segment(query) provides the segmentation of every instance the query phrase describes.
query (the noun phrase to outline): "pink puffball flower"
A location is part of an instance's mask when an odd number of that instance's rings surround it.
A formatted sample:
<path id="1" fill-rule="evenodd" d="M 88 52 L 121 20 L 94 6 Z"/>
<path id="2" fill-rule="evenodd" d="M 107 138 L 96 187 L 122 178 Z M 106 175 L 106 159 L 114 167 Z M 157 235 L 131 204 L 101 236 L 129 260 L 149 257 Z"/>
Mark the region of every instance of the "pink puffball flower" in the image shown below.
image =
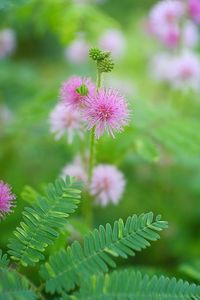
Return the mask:
<path id="1" fill-rule="evenodd" d="M 72 143 L 73 138 L 76 132 L 81 138 L 82 136 L 82 127 L 81 118 L 79 112 L 76 110 L 74 110 L 62 103 L 58 103 L 50 114 L 50 118 L 49 120 L 51 132 L 54 133 L 57 140 L 59 139 L 65 134 L 67 135 L 68 143 Z"/>
<path id="2" fill-rule="evenodd" d="M 76 156 L 73 162 L 69 164 L 65 165 L 65 166 L 62 171 L 61 176 L 63 178 L 65 178 L 67 176 L 75 177 L 77 181 L 81 181 L 85 183 L 87 182 L 87 173 L 85 169 L 82 161 L 80 157 L 81 156 Z"/>
<path id="3" fill-rule="evenodd" d="M 184 25 L 182 36 L 183 41 L 182 41 L 184 46 L 187 48 L 194 48 L 198 45 L 199 41 L 199 34 L 198 30 L 197 25 L 192 22 L 188 20 L 187 20 Z"/>
<path id="4" fill-rule="evenodd" d="M 103 164 L 95 167 L 93 174 L 91 183 L 90 188 L 90 194 L 96 198 L 96 203 L 105 206 L 110 203 L 117 204 L 122 196 L 124 190 L 125 184 L 125 180 L 123 175 L 115 166 Z"/>
<path id="5" fill-rule="evenodd" d="M 118 58 L 122 56 L 125 50 L 126 43 L 124 35 L 120 30 L 114 29 L 107 29 L 102 35 L 99 40 L 99 44 L 100 48 L 104 50 L 104 51 L 108 51 L 112 53 L 112 55 L 114 58 Z"/>
<path id="6" fill-rule="evenodd" d="M 108 90 L 104 89 L 100 89 L 96 95 L 87 98 L 85 102 L 85 107 L 83 111 L 83 117 L 86 122 L 88 130 L 95 128 L 95 134 L 98 139 L 105 131 L 113 137 L 114 137 L 114 131 L 120 132 L 123 128 L 128 123 L 129 117 L 129 112 L 127 103 L 123 97 L 119 93 L 117 90 L 108 89 Z"/>
<path id="7" fill-rule="evenodd" d="M 200 0 L 188 0 L 188 10 L 189 14 L 196 23 L 200 24 Z"/>
<path id="8" fill-rule="evenodd" d="M 77 91 L 77 89 L 84 85 L 86 86 L 88 90 L 88 94 L 87 96 L 92 96 L 95 92 L 96 88 L 94 83 L 88 78 L 81 77 L 77 76 L 72 76 L 62 84 L 60 92 L 60 97 L 62 102 L 67 106 L 69 106 L 76 109 L 81 107 L 84 106 L 84 102 L 86 98 L 86 96 L 85 96 L 80 95 Z"/>
<path id="9" fill-rule="evenodd" d="M 162 26 L 166 26 L 166 25 L 170 26 L 176 24 L 177 24 L 184 14 L 185 10 L 184 2 L 180 0 L 162 0 L 155 4 L 151 10 L 149 15 L 151 24 L 153 25 L 155 30 L 160 28 Z"/>
<path id="10" fill-rule="evenodd" d="M 192 52 L 187 52 L 181 53 L 181 55 L 174 59 L 172 66 L 172 85 L 175 89 L 186 90 L 190 89 L 194 91 L 199 91 L 200 87 L 200 60 L 199 56 Z"/>
<path id="11" fill-rule="evenodd" d="M 2 59 L 10 55 L 15 50 L 16 44 L 16 37 L 15 32 L 11 29 L 5 29 L 0 31 L 0 59 Z"/>
<path id="12" fill-rule="evenodd" d="M 80 37 L 76 39 L 65 49 L 64 54 L 67 60 L 75 64 L 81 64 L 87 61 L 89 48 L 89 44 L 87 43 L 85 39 Z"/>
<path id="13" fill-rule="evenodd" d="M 0 218 L 3 218 L 5 215 L 10 213 L 12 209 L 13 205 L 13 202 L 16 198 L 14 194 L 12 194 L 11 187 L 6 183 L 1 180 L 0 181 Z"/>

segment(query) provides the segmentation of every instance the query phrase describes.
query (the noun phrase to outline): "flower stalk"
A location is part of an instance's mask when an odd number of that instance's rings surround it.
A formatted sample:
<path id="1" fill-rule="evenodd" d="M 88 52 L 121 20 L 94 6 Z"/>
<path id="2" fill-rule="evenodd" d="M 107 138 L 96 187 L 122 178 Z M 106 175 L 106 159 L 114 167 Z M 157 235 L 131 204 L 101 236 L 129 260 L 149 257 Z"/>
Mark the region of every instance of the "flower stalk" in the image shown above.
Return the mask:
<path id="1" fill-rule="evenodd" d="M 89 54 L 90 58 L 96 62 L 97 68 L 96 88 L 96 92 L 97 94 L 100 88 L 101 88 L 102 80 L 102 74 L 105 72 L 109 72 L 113 70 L 114 64 L 110 56 L 110 52 L 105 52 L 100 50 L 96 48 L 92 48 L 91 50 L 90 48 Z M 91 129 L 90 146 L 89 158 L 88 173 L 88 188 L 90 187 L 93 174 L 94 167 L 95 165 L 96 147 L 95 126 Z M 93 223 L 92 198 L 89 194 L 90 193 L 86 193 L 86 195 L 83 206 L 83 213 L 85 220 L 86 224 L 90 227 L 92 227 Z"/>

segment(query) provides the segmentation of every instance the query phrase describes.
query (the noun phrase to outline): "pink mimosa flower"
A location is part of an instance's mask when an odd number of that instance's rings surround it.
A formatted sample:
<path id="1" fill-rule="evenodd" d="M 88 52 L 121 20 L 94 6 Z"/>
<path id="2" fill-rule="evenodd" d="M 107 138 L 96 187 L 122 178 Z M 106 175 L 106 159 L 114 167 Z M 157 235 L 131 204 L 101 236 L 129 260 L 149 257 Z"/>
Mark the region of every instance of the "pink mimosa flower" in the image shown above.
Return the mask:
<path id="1" fill-rule="evenodd" d="M 178 23 L 180 19 L 184 14 L 185 9 L 184 4 L 184 2 L 180 0 L 164 0 L 160 1 L 155 4 L 150 12 L 150 21 L 153 26 L 154 26 L 155 30 L 160 28 L 162 25 L 167 26 L 165 25 L 171 26 Z"/>
<path id="2" fill-rule="evenodd" d="M 192 18 L 196 23 L 200 24 L 200 0 L 188 0 L 188 9 L 189 13 Z"/>
<path id="3" fill-rule="evenodd" d="M 12 194 L 11 187 L 6 183 L 1 180 L 0 181 L 0 218 L 3 218 L 5 215 L 10 213 L 12 209 L 13 205 L 13 202 L 16 198 L 14 194 Z"/>
<path id="4" fill-rule="evenodd" d="M 103 164 L 102 165 L 98 165 L 94 170 L 92 180 L 90 187 L 90 194 L 96 198 L 96 203 L 105 206 L 110 203 L 117 204 L 122 196 L 124 190 L 125 184 L 125 180 L 123 175 L 115 166 Z"/>
<path id="5" fill-rule="evenodd" d="M 62 171 L 61 175 L 64 179 L 67 176 L 71 176 L 76 178 L 76 180 L 81 181 L 85 183 L 87 183 L 87 173 L 84 166 L 81 158 L 79 157 L 81 156 L 76 156 L 73 162 L 66 165 L 65 166 Z"/>
<path id="6" fill-rule="evenodd" d="M 89 130 L 95 127 L 95 134 L 98 139 L 105 131 L 113 137 L 114 137 L 114 132 L 122 131 L 123 127 L 128 123 L 129 116 L 129 112 L 127 103 L 123 97 L 119 93 L 117 90 L 108 89 L 108 90 L 104 89 L 100 89 L 98 93 L 91 97 L 87 97 L 85 104 L 85 108 L 83 112 L 83 117 L 87 123 L 87 127 Z"/>
<path id="7" fill-rule="evenodd" d="M 49 123 L 50 121 L 51 132 L 54 133 L 57 140 L 61 138 L 66 133 L 69 144 L 70 143 L 72 143 L 73 138 L 76 133 L 81 137 L 82 137 L 82 126 L 81 119 L 80 115 L 78 111 L 66 106 L 62 103 L 58 103 L 51 113 Z"/>
<path id="8" fill-rule="evenodd" d="M 84 101 L 86 97 L 87 96 L 83 96 L 78 93 L 77 90 L 79 88 L 83 85 L 85 85 L 88 90 L 88 96 L 92 96 L 95 92 L 95 84 L 88 78 L 84 78 L 77 76 L 72 76 L 62 84 L 60 92 L 61 101 L 67 106 L 69 106 L 73 108 L 78 108 L 84 105 Z"/>
<path id="9" fill-rule="evenodd" d="M 200 61 L 199 56 L 192 52 L 186 51 L 188 52 L 183 52 L 181 55 L 174 59 L 172 66 L 173 71 L 171 76 L 172 80 L 172 86 L 177 89 L 184 90 L 190 89 L 194 91 L 199 91 L 200 87 Z"/>

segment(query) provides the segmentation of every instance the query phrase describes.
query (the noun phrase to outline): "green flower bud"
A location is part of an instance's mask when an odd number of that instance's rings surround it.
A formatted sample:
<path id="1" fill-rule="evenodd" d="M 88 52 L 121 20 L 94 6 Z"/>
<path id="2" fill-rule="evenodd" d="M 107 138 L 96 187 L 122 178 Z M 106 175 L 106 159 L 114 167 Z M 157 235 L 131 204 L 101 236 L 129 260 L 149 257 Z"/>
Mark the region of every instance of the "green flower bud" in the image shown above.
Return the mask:
<path id="1" fill-rule="evenodd" d="M 99 71 L 102 72 L 106 72 L 104 73 L 111 72 L 113 70 L 114 66 L 114 64 L 113 60 L 109 58 L 105 58 L 105 59 L 97 63 L 99 64 L 97 66 Z"/>
<path id="2" fill-rule="evenodd" d="M 88 94 L 88 89 L 86 85 L 84 84 L 81 85 L 81 86 L 76 89 L 76 92 L 82 96 L 87 96 Z"/>
<path id="3" fill-rule="evenodd" d="M 110 52 L 106 52 L 99 50 L 101 49 L 95 48 L 91 48 L 89 51 L 89 56 L 95 61 L 99 61 L 104 60 L 104 59 L 109 57 L 110 56 Z"/>

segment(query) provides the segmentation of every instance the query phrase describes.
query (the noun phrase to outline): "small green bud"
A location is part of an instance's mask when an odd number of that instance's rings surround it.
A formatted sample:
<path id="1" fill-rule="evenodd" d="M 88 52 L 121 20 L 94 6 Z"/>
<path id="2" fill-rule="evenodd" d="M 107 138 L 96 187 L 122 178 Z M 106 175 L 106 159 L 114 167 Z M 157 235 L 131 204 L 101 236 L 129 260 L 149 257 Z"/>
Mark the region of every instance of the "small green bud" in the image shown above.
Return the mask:
<path id="1" fill-rule="evenodd" d="M 108 58 L 105 58 L 105 59 L 99 62 L 98 63 L 98 70 L 101 72 L 106 72 L 104 73 L 110 72 L 112 71 L 114 67 L 114 63 L 112 59 Z"/>
<path id="2" fill-rule="evenodd" d="M 82 96 L 87 96 L 88 94 L 88 89 L 86 85 L 84 84 L 81 85 L 81 86 L 76 89 L 76 92 Z"/>
<path id="3" fill-rule="evenodd" d="M 90 57 L 95 61 L 99 61 L 104 60 L 104 59 L 109 57 L 110 56 L 110 52 L 106 52 L 99 50 L 101 49 L 95 48 L 91 48 L 89 51 L 89 57 Z"/>

